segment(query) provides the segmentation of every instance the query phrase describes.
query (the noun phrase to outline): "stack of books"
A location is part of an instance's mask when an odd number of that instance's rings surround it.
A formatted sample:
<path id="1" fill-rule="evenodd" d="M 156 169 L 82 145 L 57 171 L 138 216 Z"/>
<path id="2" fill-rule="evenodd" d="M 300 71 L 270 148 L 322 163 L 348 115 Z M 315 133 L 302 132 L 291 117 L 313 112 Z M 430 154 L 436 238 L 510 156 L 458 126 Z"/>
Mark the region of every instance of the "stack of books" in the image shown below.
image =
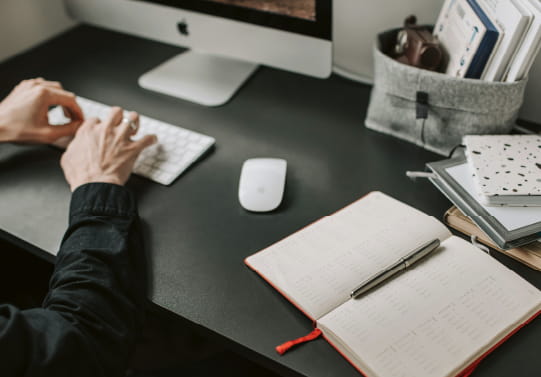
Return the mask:
<path id="1" fill-rule="evenodd" d="M 535 143 L 536 149 L 525 149 L 514 156 L 524 155 L 525 162 L 519 162 L 518 171 L 509 169 L 510 164 L 523 157 L 508 157 L 504 153 L 501 160 L 494 157 L 493 163 L 502 170 L 493 170 L 494 176 L 504 175 L 504 181 L 509 180 L 504 186 L 499 186 L 498 181 L 494 187 L 506 187 L 510 193 L 517 194 L 513 199 L 511 194 L 507 200 L 514 205 L 488 205 L 487 201 L 498 197 L 483 196 L 479 194 L 480 190 L 478 186 L 480 182 L 487 182 L 490 177 L 484 173 L 476 174 L 466 156 L 426 164 L 431 173 L 430 179 L 437 188 L 450 199 L 452 203 L 488 236 L 494 245 L 503 250 L 507 250 L 523 246 L 541 240 L 541 206 L 516 206 L 521 199 L 532 199 L 527 195 L 520 195 L 518 188 L 533 180 L 533 187 L 540 185 L 541 174 L 536 172 L 541 170 L 538 166 L 541 156 L 541 148 Z M 478 149 L 474 149 L 467 153 L 477 155 Z M 511 148 L 513 142 L 506 142 L 509 146 L 504 148 Z M 484 187 L 482 183 L 480 189 L 488 189 L 489 185 Z M 529 182 L 521 183 L 523 179 Z M 522 176 L 528 174 L 528 178 Z"/>
<path id="2" fill-rule="evenodd" d="M 541 47 L 541 3 L 537 0 L 446 0 L 440 14 L 433 33 L 438 37 L 447 54 L 448 58 L 446 73 L 455 77 L 479 79 L 490 81 L 514 82 L 524 79 L 527 75 Z"/>

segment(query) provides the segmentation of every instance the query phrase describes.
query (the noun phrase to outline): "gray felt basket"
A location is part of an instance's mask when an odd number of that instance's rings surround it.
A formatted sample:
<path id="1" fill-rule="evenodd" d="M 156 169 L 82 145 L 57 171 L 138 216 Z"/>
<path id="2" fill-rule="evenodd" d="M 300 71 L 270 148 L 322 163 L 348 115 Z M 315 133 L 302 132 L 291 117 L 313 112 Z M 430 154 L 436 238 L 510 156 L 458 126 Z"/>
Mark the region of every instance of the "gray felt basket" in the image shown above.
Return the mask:
<path id="1" fill-rule="evenodd" d="M 463 136 L 469 134 L 505 134 L 511 131 L 523 101 L 524 92 L 527 80 L 512 83 L 490 82 L 480 80 L 455 78 L 444 74 L 420 69 L 400 63 L 389 57 L 384 52 L 392 48 L 399 28 L 382 33 L 378 37 L 374 49 L 375 71 L 375 79 L 366 121 L 366 126 L 371 129 L 399 137 L 442 155 L 448 155 L 452 148 L 460 144 Z"/>

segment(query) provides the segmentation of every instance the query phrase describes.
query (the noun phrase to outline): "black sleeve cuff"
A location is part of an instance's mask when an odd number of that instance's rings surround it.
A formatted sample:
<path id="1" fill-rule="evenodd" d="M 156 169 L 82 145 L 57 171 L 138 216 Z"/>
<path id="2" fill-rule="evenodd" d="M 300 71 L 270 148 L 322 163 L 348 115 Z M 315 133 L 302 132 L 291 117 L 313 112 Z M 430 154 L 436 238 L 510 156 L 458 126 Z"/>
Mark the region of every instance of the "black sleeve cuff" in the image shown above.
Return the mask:
<path id="1" fill-rule="evenodd" d="M 70 205 L 70 223 L 73 218 L 79 215 L 84 214 L 103 216 L 119 216 L 124 217 L 137 215 L 137 207 L 135 199 L 131 193 L 124 187 L 118 185 L 107 183 L 89 183 L 79 187 L 73 192 Z"/>

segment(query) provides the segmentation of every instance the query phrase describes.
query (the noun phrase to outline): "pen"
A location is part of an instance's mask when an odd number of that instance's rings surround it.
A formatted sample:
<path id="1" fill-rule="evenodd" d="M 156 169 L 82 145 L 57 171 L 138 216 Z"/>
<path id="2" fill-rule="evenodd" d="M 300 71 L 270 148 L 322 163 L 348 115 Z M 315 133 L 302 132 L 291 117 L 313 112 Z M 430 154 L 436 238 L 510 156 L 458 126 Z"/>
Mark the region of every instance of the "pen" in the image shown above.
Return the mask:
<path id="1" fill-rule="evenodd" d="M 439 247 L 440 243 L 439 239 L 435 239 L 423 245 L 401 258 L 396 262 L 379 272 L 373 275 L 363 282 L 350 293 L 351 298 L 357 298 L 371 289 L 389 279 L 401 271 L 405 270 L 431 253 Z"/>

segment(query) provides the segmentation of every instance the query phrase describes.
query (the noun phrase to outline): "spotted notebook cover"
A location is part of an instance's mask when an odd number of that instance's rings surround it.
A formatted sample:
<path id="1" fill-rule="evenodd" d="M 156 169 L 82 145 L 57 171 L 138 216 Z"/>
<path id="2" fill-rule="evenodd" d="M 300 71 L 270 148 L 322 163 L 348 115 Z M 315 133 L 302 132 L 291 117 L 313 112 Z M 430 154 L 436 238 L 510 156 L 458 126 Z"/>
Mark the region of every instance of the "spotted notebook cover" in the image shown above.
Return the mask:
<path id="1" fill-rule="evenodd" d="M 485 135 L 483 136 L 466 136 L 463 141 L 466 147 L 466 155 L 480 194 L 490 197 L 497 196 L 541 196 L 541 136 L 537 135 Z"/>

